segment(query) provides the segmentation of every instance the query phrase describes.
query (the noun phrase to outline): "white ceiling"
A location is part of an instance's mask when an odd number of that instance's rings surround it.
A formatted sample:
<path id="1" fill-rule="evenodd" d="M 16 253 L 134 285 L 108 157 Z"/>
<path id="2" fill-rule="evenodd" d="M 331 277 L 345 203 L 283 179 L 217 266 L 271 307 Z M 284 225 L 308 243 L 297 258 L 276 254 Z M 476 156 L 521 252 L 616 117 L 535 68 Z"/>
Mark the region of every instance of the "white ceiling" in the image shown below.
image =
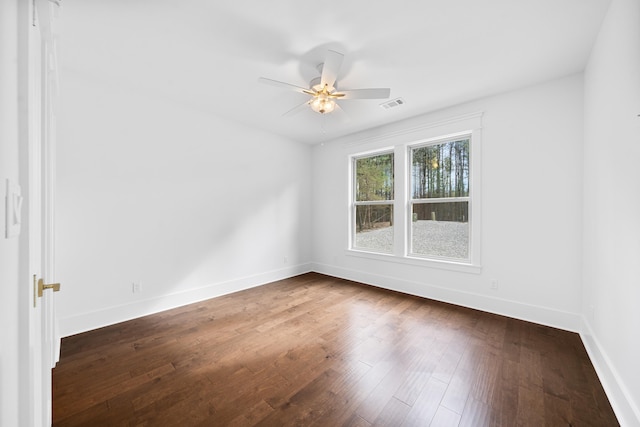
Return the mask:
<path id="1" fill-rule="evenodd" d="M 278 0 L 217 1 L 205 0 L 64 0 L 60 18 L 61 72 L 112 82 L 123 88 L 209 111 L 247 125 L 311 144 L 489 95 L 582 71 L 610 0 L 405 0 L 385 1 L 363 0 L 338 1 Z M 390 87 L 392 99 L 402 97 L 406 104 L 388 111 L 378 106 L 383 100 L 345 100 L 340 102 L 348 118 L 305 111 L 287 118 L 281 115 L 307 99 L 306 95 L 258 83 L 257 78 L 262 76 L 303 86 L 319 74 L 316 69 L 328 48 L 344 53 L 346 59 L 338 76 L 339 89 Z"/>

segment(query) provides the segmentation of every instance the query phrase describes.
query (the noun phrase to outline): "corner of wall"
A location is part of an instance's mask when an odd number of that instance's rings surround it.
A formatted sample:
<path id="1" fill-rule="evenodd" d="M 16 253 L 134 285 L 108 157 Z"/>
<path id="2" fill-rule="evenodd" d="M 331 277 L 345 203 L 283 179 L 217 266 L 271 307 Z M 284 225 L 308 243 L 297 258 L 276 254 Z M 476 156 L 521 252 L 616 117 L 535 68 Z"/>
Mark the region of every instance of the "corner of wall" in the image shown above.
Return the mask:
<path id="1" fill-rule="evenodd" d="M 619 421 L 622 426 L 640 426 L 640 409 L 635 404 L 621 377 L 610 360 L 603 348 L 594 334 L 588 321 L 584 318 L 582 318 L 583 327 L 580 336 L 590 359 L 602 384 L 606 394 Z"/>

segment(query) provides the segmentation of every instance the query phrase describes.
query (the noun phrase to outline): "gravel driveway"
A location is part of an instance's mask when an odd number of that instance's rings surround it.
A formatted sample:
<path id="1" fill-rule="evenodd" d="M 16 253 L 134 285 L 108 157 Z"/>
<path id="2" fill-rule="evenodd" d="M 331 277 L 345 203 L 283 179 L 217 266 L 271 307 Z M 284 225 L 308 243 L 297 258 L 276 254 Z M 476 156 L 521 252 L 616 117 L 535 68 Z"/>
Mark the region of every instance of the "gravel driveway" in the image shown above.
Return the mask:
<path id="1" fill-rule="evenodd" d="M 469 235 L 469 223 L 421 220 L 413 222 L 413 253 L 462 259 L 468 258 Z M 391 252 L 393 243 L 393 227 L 388 227 L 356 233 L 356 247 L 363 249 L 374 249 L 379 251 Z"/>

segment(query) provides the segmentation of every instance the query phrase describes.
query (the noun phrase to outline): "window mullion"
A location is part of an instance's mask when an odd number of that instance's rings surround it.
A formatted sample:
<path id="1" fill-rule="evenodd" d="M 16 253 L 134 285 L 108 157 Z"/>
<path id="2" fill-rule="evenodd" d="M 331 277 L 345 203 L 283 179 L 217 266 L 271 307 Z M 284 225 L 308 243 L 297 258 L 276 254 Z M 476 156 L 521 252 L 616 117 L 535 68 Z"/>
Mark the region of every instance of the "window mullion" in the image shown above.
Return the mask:
<path id="1" fill-rule="evenodd" d="M 394 255 L 401 257 L 406 256 L 408 247 L 407 218 L 406 212 L 408 195 L 407 188 L 408 179 L 407 164 L 408 152 L 404 146 L 400 145 L 395 147 L 394 153 L 395 165 L 394 190 L 395 194 L 394 207 Z"/>
<path id="2" fill-rule="evenodd" d="M 354 202 L 355 206 L 374 205 L 392 205 L 394 204 L 394 200 L 377 200 L 373 201 L 358 201 Z"/>
<path id="3" fill-rule="evenodd" d="M 429 198 L 415 199 L 411 199 L 411 202 L 416 204 L 425 203 L 441 203 L 464 202 L 469 202 L 471 197 L 451 197 L 449 198 Z"/>

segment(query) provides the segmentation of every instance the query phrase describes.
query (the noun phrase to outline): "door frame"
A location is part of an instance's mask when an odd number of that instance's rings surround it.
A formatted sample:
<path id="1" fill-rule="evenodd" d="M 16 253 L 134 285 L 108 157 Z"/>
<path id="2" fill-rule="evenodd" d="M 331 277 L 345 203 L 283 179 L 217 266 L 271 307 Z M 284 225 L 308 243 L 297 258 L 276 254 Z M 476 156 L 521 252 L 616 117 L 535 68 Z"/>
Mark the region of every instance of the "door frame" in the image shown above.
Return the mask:
<path id="1" fill-rule="evenodd" d="M 20 236 L 19 299 L 19 353 L 20 357 L 18 369 L 20 378 L 18 418 L 21 426 L 47 426 L 52 424 L 52 400 L 51 371 L 58 359 L 59 349 L 59 339 L 55 326 L 55 297 L 49 289 L 38 298 L 35 283 L 38 278 L 43 278 L 46 284 L 55 281 L 55 215 L 55 118 L 57 95 L 57 78 L 56 39 L 54 27 L 58 4 L 49 0 L 18 1 L 18 95 L 19 178 L 25 197 L 22 232 Z"/>

